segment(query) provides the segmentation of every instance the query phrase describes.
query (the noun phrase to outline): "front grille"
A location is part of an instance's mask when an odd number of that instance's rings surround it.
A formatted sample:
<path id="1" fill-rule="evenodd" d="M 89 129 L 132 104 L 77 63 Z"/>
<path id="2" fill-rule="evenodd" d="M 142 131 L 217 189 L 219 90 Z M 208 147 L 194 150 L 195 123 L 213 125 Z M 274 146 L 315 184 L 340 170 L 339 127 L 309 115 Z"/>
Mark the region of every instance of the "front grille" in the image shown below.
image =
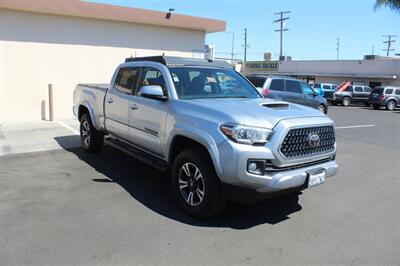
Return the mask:
<path id="1" fill-rule="evenodd" d="M 288 158 L 308 157 L 328 153 L 334 151 L 335 140 L 335 136 L 333 126 L 319 126 L 321 127 L 300 128 L 290 129 L 283 141 L 280 148 L 282 155 Z M 314 135 L 318 135 L 318 141 Z"/>

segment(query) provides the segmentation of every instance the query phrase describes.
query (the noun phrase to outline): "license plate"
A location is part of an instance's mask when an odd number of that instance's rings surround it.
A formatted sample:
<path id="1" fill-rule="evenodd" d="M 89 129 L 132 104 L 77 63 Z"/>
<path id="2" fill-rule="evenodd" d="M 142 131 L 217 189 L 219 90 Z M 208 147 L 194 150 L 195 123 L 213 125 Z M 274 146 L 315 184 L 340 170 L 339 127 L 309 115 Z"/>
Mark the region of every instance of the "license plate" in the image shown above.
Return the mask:
<path id="1" fill-rule="evenodd" d="M 311 173 L 309 174 L 308 185 L 309 188 L 317 186 L 323 184 L 325 181 L 325 175 L 326 175 L 325 171 L 321 172 L 312 174 Z"/>

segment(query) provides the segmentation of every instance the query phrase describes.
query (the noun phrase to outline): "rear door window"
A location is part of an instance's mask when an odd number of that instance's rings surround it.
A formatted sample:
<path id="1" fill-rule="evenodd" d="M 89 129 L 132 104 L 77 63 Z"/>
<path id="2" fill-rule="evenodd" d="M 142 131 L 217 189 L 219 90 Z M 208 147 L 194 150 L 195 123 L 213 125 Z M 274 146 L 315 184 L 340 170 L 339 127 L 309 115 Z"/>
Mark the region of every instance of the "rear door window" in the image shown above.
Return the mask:
<path id="1" fill-rule="evenodd" d="M 286 80 L 286 91 L 296 93 L 302 93 L 302 91 L 301 86 L 299 82 L 294 80 Z"/>
<path id="2" fill-rule="evenodd" d="M 363 92 L 363 91 L 362 87 L 360 87 L 356 86 L 355 88 L 354 86 L 354 92 Z"/>
<path id="3" fill-rule="evenodd" d="M 269 90 L 280 91 L 284 91 L 284 80 L 282 79 L 273 79 L 270 84 L 269 89 Z"/>
<path id="4" fill-rule="evenodd" d="M 134 68 L 130 67 L 128 68 L 120 68 L 120 69 L 117 75 L 115 83 L 115 87 L 119 92 L 127 94 L 132 94 L 133 90 L 135 89 L 138 78 L 138 76 L 140 68 Z"/>
<path id="5" fill-rule="evenodd" d="M 313 87 L 313 88 L 318 89 L 322 88 L 321 87 L 321 84 L 315 84 Z"/>
<path id="6" fill-rule="evenodd" d="M 400 95 L 400 89 L 396 89 L 395 93 L 396 95 Z"/>
<path id="7" fill-rule="evenodd" d="M 385 94 L 389 95 L 393 93 L 393 89 L 386 89 L 385 92 Z"/>

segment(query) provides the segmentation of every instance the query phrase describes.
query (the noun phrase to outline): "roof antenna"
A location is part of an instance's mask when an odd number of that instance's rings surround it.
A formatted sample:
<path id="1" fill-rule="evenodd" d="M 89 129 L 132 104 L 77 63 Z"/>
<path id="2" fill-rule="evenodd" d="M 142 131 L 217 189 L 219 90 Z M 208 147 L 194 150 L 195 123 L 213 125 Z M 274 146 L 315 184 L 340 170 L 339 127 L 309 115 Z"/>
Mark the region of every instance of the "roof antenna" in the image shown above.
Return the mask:
<path id="1" fill-rule="evenodd" d="M 174 8 L 169 8 L 169 12 L 167 12 L 165 18 L 169 20 L 170 18 L 171 20 L 172 12 L 176 11 L 175 10 Z"/>

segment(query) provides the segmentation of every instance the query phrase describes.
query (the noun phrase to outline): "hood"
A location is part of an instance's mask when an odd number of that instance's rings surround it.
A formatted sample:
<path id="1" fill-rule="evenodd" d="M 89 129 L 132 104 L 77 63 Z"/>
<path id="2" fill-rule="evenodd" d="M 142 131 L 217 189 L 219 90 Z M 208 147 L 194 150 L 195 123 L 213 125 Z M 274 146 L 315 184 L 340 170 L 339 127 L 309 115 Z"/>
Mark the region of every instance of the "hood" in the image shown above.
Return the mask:
<path id="1" fill-rule="evenodd" d="M 272 129 L 279 121 L 287 119 L 310 117 L 327 117 L 319 111 L 311 108 L 300 105 L 272 100 L 259 98 L 253 99 L 241 99 L 231 98 L 217 99 L 209 98 L 207 99 L 203 99 L 181 100 L 179 105 L 183 108 L 182 110 L 186 115 L 199 117 L 217 123 L 232 123 L 244 125 L 268 128 Z"/>

